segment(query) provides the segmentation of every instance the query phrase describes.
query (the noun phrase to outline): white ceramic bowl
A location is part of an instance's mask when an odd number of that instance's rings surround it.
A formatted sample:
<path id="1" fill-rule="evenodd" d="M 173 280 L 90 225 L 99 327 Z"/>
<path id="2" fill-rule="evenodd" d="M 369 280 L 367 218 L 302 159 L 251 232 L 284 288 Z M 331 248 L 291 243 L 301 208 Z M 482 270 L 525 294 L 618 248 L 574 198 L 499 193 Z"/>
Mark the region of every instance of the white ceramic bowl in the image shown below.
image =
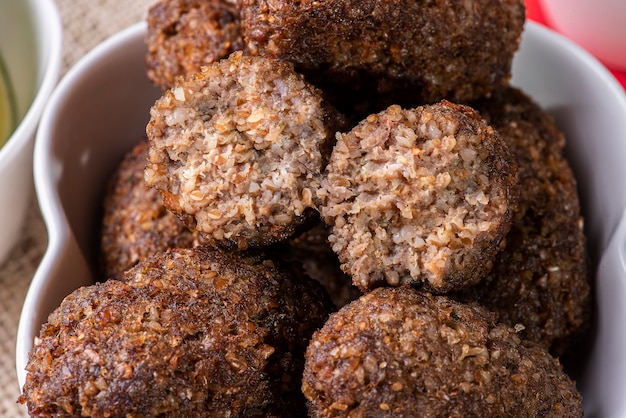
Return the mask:
<path id="1" fill-rule="evenodd" d="M 43 115 L 35 149 L 35 177 L 37 193 L 50 236 L 49 246 L 28 292 L 19 325 L 16 362 L 20 384 L 24 383 L 27 354 L 43 322 L 64 297 L 79 286 L 91 284 L 97 255 L 98 222 L 104 183 L 123 154 L 144 132 L 149 116 L 148 109 L 160 94 L 146 78 L 144 60 L 145 48 L 143 40 L 146 28 L 142 22 L 112 37 L 89 53 L 59 84 Z M 626 98 L 617 82 L 596 60 L 564 38 L 542 27 L 529 23 L 519 52 L 514 61 L 514 81 L 556 116 L 559 126 L 566 132 L 569 143 L 567 149 L 580 183 L 580 187 L 599 291 L 598 333 L 593 355 L 580 382 L 588 415 L 626 416 L 626 402 L 622 393 L 626 383 L 626 359 L 620 354 L 626 351 L 626 327 L 621 325 L 626 315 L 626 273 L 622 261 L 626 248 L 626 219 L 623 215 L 626 207 L 626 188 L 618 186 L 626 176 Z"/>
<path id="2" fill-rule="evenodd" d="M 53 0 L 0 0 L 0 56 L 5 65 L 13 95 L 17 126 L 4 145 L 0 147 L 0 263 L 4 259 L 18 238 L 27 208 L 33 194 L 33 146 L 36 129 L 44 106 L 58 80 L 62 58 L 62 23 L 57 9 Z"/>

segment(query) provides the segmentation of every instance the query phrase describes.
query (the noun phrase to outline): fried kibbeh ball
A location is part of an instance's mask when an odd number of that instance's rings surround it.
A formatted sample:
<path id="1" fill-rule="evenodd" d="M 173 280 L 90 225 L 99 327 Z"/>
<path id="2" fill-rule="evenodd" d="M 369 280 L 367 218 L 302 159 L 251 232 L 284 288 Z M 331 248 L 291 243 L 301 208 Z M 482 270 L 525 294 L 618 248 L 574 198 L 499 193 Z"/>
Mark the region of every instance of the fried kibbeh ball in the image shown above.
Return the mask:
<path id="1" fill-rule="evenodd" d="M 336 307 L 341 307 L 362 295 L 361 291 L 353 285 L 351 277 L 342 271 L 339 259 L 328 241 L 330 229 L 324 222 L 319 221 L 313 228 L 274 246 L 269 251 L 273 258 L 300 264 L 305 274 L 321 283 L 332 299 Z"/>
<path id="2" fill-rule="evenodd" d="M 497 85 L 507 80 L 510 76 L 512 58 L 519 45 L 525 17 L 524 3 L 520 0 L 392 0 L 386 1 L 322 0 L 287 1 L 283 0 L 239 0 L 242 31 L 247 50 L 252 54 L 269 56 L 292 62 L 296 68 L 315 84 L 326 87 L 325 90 L 344 89 L 376 91 L 383 93 L 409 91 L 412 97 L 420 98 L 410 106 L 447 99 L 453 101 L 467 101 L 486 95 Z"/>
<path id="3" fill-rule="evenodd" d="M 310 417 L 553 417 L 583 417 L 582 399 L 573 382 L 564 372 L 559 362 L 546 351 L 534 343 L 520 339 L 513 328 L 495 322 L 493 314 L 478 304 L 468 305 L 453 301 L 446 296 L 436 296 L 410 288 L 387 288 L 376 289 L 332 314 L 321 330 L 315 333 L 307 349 L 302 388 L 308 402 Z"/>
<path id="4" fill-rule="evenodd" d="M 443 293 L 476 283 L 488 273 L 508 231 L 519 192 L 516 175 L 516 164 L 499 135 L 471 108 L 443 101 L 437 104 L 411 109 L 403 109 L 395 105 L 382 112 L 370 116 L 348 133 L 340 134 L 328 165 L 325 178 L 319 191 L 321 217 L 333 228 L 329 240 L 342 263 L 342 267 L 352 278 L 355 285 L 365 292 L 382 285 L 415 285 L 436 293 Z"/>
<path id="5" fill-rule="evenodd" d="M 472 104 L 500 134 L 516 158 L 520 185 L 520 198 L 518 208 L 514 213 L 511 229 L 506 239 L 506 246 L 496 259 L 493 269 L 481 284 L 462 292 L 462 300 L 476 300 L 499 314 L 499 320 L 510 325 L 520 324 L 524 326 L 523 336 L 544 346 L 557 356 L 580 337 L 589 324 L 592 300 L 589 262 L 576 180 L 563 151 L 566 139 L 564 135 L 557 127 L 552 117 L 523 92 L 512 87 L 502 87 L 489 98 Z"/>
<path id="6" fill-rule="evenodd" d="M 199 232 L 191 231 L 173 214 L 166 209 L 157 190 L 146 186 L 144 179 L 144 169 L 146 165 L 149 145 L 147 139 L 143 138 L 131 150 L 126 153 L 107 184 L 103 201 L 103 213 L 100 242 L 100 262 L 103 279 L 123 277 L 124 272 L 135 265 L 141 260 L 158 252 L 162 252 L 170 248 L 190 248 L 202 244 L 204 240 Z"/>
<path id="7" fill-rule="evenodd" d="M 293 276 L 273 263 L 258 257 L 236 257 L 214 249 L 198 247 L 193 249 L 176 249 L 144 260 L 126 273 L 125 282 L 112 280 L 79 289 L 70 294 L 50 316 L 30 353 L 22 401 L 26 403 L 32 416 L 175 416 L 179 417 L 252 416 L 290 417 L 306 415 L 305 401 L 299 388 L 307 344 L 314 330 L 323 324 L 332 309 L 332 302 L 317 281 Z"/>
<path id="8" fill-rule="evenodd" d="M 230 55 L 232 52 L 243 49 L 243 41 L 240 28 L 240 19 L 238 9 L 234 1 L 224 0 L 159 0 L 148 9 L 146 42 L 148 49 L 146 56 L 147 74 L 152 82 L 164 89 L 172 87 L 177 77 L 189 77 L 194 73 L 200 71 L 202 67 Z"/>
<path id="9" fill-rule="evenodd" d="M 182 81 L 162 96 L 152 108 L 147 133 L 150 141 L 149 162 L 145 172 L 146 183 L 159 189 L 166 207 L 179 216 L 190 229 L 203 232 L 220 245 L 239 249 L 267 245 L 289 238 L 316 216 L 314 192 L 333 146 L 335 132 L 345 125 L 345 118 L 324 102 L 319 92 L 294 71 L 290 64 L 260 57 L 247 57 L 238 51 L 226 59 L 209 66 L 189 79 Z"/>

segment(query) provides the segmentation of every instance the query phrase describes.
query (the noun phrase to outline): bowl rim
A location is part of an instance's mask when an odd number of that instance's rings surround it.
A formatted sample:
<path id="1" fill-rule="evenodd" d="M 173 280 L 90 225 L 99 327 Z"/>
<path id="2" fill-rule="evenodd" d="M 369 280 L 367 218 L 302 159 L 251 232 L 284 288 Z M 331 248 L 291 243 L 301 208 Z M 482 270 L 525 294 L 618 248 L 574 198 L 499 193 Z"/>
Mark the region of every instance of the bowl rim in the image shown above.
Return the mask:
<path id="1" fill-rule="evenodd" d="M 16 128 L 0 148 L 0 167 L 4 166 L 6 162 L 11 161 L 27 145 L 37 129 L 38 124 L 46 104 L 55 87 L 61 71 L 63 44 L 63 27 L 61 18 L 58 8 L 53 0 L 28 0 L 29 8 L 33 17 L 33 24 L 38 32 L 43 27 L 47 28 L 45 33 L 38 33 L 36 39 L 45 39 L 45 44 L 39 45 L 38 54 L 47 53 L 46 60 L 40 71 L 38 70 L 39 83 L 35 91 L 35 95 L 23 118 L 19 120 Z M 41 21 L 47 24 L 41 25 Z"/>

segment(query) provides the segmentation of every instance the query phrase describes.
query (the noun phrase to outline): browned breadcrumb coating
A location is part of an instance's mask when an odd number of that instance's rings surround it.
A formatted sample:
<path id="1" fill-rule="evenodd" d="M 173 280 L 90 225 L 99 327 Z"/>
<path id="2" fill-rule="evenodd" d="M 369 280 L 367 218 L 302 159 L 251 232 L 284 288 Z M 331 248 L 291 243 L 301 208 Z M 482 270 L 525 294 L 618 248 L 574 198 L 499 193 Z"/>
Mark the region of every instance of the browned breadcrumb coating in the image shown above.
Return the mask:
<path id="1" fill-rule="evenodd" d="M 352 279 L 341 270 L 340 263 L 328 240 L 330 229 L 325 223 L 320 221 L 311 229 L 276 245 L 269 250 L 273 258 L 300 263 L 305 274 L 321 283 L 324 287 L 338 308 L 358 298 L 362 293 L 357 287 L 352 284 Z"/>
<path id="2" fill-rule="evenodd" d="M 26 402 L 31 416 L 146 417 L 151 416 L 204 417 L 234 417 L 255 416 L 288 417 L 306 415 L 306 406 L 299 388 L 306 346 L 314 330 L 323 324 L 332 308 L 332 303 L 320 285 L 313 280 L 292 276 L 271 263 L 260 258 L 235 257 L 219 251 L 198 247 L 194 249 L 179 249 L 144 260 L 126 274 L 125 282 L 114 280 L 78 289 L 68 296 L 50 316 L 40 333 L 30 354 L 22 402 Z"/>
<path id="3" fill-rule="evenodd" d="M 315 333 L 307 350 L 302 389 L 308 401 L 310 417 L 540 417 L 583 417 L 582 399 L 574 384 L 563 371 L 559 362 L 546 351 L 532 342 L 521 340 L 513 328 L 495 322 L 492 313 L 477 305 L 467 305 L 455 302 L 445 296 L 435 296 L 409 288 L 379 288 L 346 306 L 331 316 L 322 329 Z"/>
<path id="4" fill-rule="evenodd" d="M 100 256 L 103 279 L 123 277 L 123 273 L 141 260 L 155 253 L 164 251 L 169 248 L 188 248 L 204 243 L 201 234 L 191 231 L 174 215 L 166 209 L 157 190 L 146 186 L 144 180 L 144 171 L 148 154 L 148 141 L 144 138 L 139 141 L 125 156 L 109 180 L 105 191 L 100 243 Z"/>
<path id="5" fill-rule="evenodd" d="M 189 79 L 182 81 L 162 96 L 152 108 L 147 133 L 151 143 L 148 165 L 145 172 L 146 183 L 160 190 L 166 207 L 178 215 L 192 229 L 207 233 L 217 243 L 242 249 L 252 246 L 265 245 L 288 238 L 315 215 L 314 190 L 332 148 L 335 133 L 345 120 L 323 101 L 318 91 L 296 74 L 290 64 L 259 57 L 246 57 L 237 51 L 226 59 L 209 66 Z"/>
<path id="6" fill-rule="evenodd" d="M 471 100 L 488 94 L 496 86 L 509 78 L 513 56 L 518 47 L 525 17 L 525 8 L 522 0 L 324 0 L 287 1 L 283 0 L 238 0 L 241 12 L 241 28 L 246 46 L 252 54 L 266 55 L 290 61 L 314 83 L 331 88 L 378 91 L 384 93 L 409 90 L 412 96 L 421 98 L 416 104 L 433 103 L 444 98 L 453 101 Z"/>
<path id="7" fill-rule="evenodd" d="M 348 133 L 339 135 L 327 168 L 327 177 L 318 193 L 323 200 L 319 210 L 325 221 L 333 227 L 329 240 L 338 254 L 343 268 L 361 290 L 366 291 L 381 285 L 423 284 L 424 289 L 440 293 L 476 283 L 489 271 L 509 229 L 512 211 L 516 204 L 518 193 L 515 162 L 497 132 L 485 124 L 473 109 L 444 101 L 437 104 L 406 110 L 394 105 L 384 111 L 369 117 Z"/>
<path id="8" fill-rule="evenodd" d="M 462 299 L 476 300 L 499 314 L 501 321 L 510 325 L 520 324 L 524 326 L 523 337 L 540 343 L 559 356 L 588 325 L 591 307 L 590 278 L 585 238 L 575 177 L 563 153 L 565 138 L 555 125 L 553 118 L 521 91 L 510 87 L 500 89 L 490 98 L 473 104 L 500 134 L 516 158 L 519 169 L 520 195 L 519 207 L 514 214 L 511 230 L 506 239 L 506 247 L 498 256 L 493 270 L 481 284 L 466 292 Z"/>
<path id="9" fill-rule="evenodd" d="M 172 87 L 177 77 L 188 77 L 210 63 L 226 57 L 235 51 L 244 49 L 240 28 L 240 19 L 238 9 L 234 1 L 224 0 L 160 0 L 148 9 L 146 41 L 148 49 L 146 56 L 147 74 L 152 81 L 164 89 Z"/>

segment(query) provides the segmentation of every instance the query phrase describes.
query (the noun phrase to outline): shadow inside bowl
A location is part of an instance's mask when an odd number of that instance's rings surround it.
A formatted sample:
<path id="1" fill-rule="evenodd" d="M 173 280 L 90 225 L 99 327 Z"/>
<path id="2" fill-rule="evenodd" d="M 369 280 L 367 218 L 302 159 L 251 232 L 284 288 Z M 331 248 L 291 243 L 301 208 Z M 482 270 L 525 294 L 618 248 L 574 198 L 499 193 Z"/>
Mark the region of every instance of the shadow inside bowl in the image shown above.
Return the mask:
<path id="1" fill-rule="evenodd" d="M 63 27 L 60 16 L 53 0 L 3 0 L 0 4 L 0 52 L 5 66 L 7 79 L 12 93 L 11 102 L 14 114 L 10 138 L 0 137 L 0 220 L 0 262 L 4 260 L 19 238 L 27 209 L 33 194 L 33 146 L 37 125 L 43 109 L 58 80 L 61 68 Z"/>
<path id="2" fill-rule="evenodd" d="M 40 327 L 65 296 L 80 286 L 91 284 L 97 276 L 98 252 L 102 198 L 106 181 L 122 157 L 145 133 L 150 107 L 161 93 L 147 78 L 145 68 L 146 47 L 144 43 L 145 23 L 139 23 L 113 36 L 89 52 L 60 82 L 43 114 L 35 146 L 35 179 L 37 196 L 50 238 L 47 250 L 31 284 L 20 320 L 17 342 L 17 369 L 20 386 L 24 383 L 24 369 L 29 351 Z"/>

